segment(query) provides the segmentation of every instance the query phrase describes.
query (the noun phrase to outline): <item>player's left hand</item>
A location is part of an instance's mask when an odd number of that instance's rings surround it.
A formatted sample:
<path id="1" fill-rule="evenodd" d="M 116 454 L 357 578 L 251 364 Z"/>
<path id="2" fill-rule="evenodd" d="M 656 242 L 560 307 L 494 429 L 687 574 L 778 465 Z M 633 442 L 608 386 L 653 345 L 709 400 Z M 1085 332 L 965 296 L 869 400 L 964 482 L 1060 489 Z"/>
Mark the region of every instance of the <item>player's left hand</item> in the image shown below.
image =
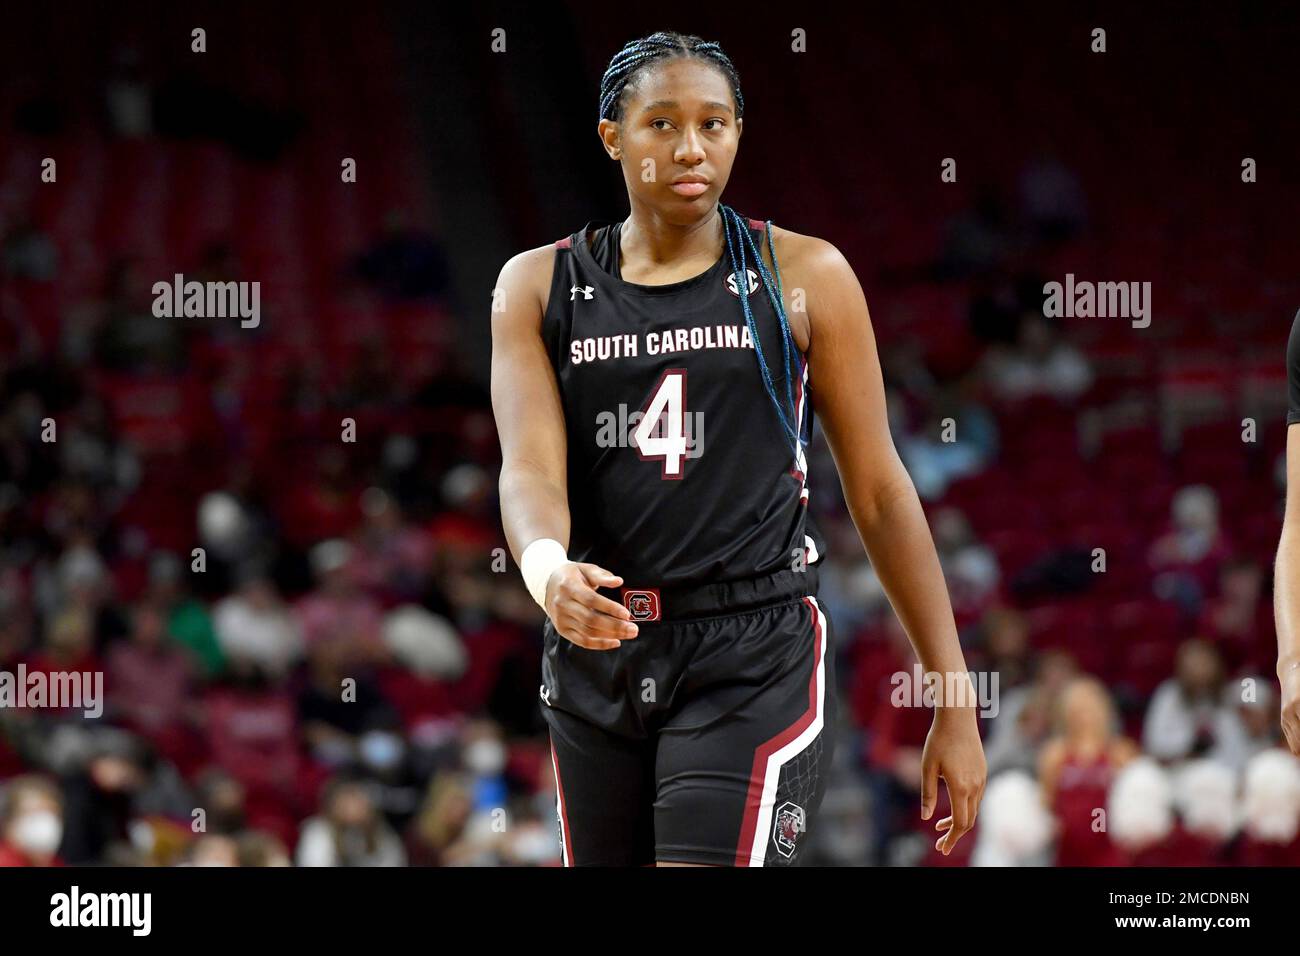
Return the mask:
<path id="1" fill-rule="evenodd" d="M 964 706 L 935 707 L 935 716 L 922 755 L 922 820 L 929 820 L 934 812 L 938 796 L 938 779 L 942 777 L 948 790 L 951 815 L 936 822 L 935 829 L 942 834 L 934 846 L 947 856 L 963 835 L 973 828 L 987 778 L 987 767 L 979 733 L 975 708 Z"/>

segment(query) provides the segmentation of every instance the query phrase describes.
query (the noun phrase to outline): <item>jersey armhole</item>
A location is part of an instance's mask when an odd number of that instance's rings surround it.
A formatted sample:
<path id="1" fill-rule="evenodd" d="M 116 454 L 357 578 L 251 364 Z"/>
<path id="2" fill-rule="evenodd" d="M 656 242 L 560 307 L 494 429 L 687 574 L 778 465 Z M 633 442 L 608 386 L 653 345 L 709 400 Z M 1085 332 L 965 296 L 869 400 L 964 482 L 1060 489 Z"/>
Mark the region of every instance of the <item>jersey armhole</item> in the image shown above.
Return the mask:
<path id="1" fill-rule="evenodd" d="M 544 343 L 551 354 L 557 356 L 558 343 L 555 339 L 555 324 L 552 318 L 553 308 L 560 300 L 556 295 L 563 292 L 564 277 L 567 271 L 564 266 L 565 255 L 572 255 L 573 236 L 569 235 L 553 242 L 554 255 L 548 295 L 542 313 L 540 331 Z"/>

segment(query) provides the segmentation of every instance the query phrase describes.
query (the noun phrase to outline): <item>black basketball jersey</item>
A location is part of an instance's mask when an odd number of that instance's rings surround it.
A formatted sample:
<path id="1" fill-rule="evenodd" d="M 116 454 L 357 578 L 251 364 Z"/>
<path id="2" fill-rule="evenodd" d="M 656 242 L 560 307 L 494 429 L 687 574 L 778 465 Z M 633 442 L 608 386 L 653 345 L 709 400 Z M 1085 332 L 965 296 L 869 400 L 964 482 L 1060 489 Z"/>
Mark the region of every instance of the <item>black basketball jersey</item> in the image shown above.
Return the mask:
<path id="1" fill-rule="evenodd" d="M 821 562 L 825 543 L 809 515 L 805 454 L 798 452 L 765 388 L 727 247 L 713 267 L 694 278 L 651 287 L 622 280 L 619 267 L 619 223 L 594 222 L 556 243 L 556 259 L 542 333 L 560 385 L 568 436 L 569 557 L 602 565 L 631 584 L 691 585 L 743 579 Z M 786 399 L 780 322 L 760 280 L 751 248 L 747 254 L 749 303 L 778 398 Z M 812 435 L 812 405 L 805 356 L 791 345 L 791 390 L 802 435 Z M 764 222 L 746 219 L 757 248 L 765 248 Z"/>

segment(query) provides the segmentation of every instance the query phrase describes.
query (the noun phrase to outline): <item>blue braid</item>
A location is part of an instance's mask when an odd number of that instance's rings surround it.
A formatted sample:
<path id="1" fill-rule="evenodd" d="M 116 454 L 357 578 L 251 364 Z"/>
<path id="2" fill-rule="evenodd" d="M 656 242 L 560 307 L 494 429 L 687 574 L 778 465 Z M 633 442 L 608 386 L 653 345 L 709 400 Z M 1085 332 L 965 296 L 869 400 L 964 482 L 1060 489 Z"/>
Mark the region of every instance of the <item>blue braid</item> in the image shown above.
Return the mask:
<path id="1" fill-rule="evenodd" d="M 719 208 L 724 220 L 724 232 L 746 322 L 751 334 L 765 388 L 776 410 L 797 457 L 800 449 L 808 445 L 802 421 L 797 421 L 797 406 L 793 398 L 792 385 L 791 350 L 797 348 L 782 302 L 782 288 L 773 244 L 770 219 L 765 225 L 769 252 L 778 273 L 775 281 L 769 272 L 743 218 L 728 206 L 720 203 Z M 786 390 L 789 413 L 778 399 L 749 302 L 746 244 L 753 252 L 756 265 L 781 326 Z M 734 227 L 746 242 L 735 242 L 740 248 L 739 259 L 733 244 L 732 231 Z"/>

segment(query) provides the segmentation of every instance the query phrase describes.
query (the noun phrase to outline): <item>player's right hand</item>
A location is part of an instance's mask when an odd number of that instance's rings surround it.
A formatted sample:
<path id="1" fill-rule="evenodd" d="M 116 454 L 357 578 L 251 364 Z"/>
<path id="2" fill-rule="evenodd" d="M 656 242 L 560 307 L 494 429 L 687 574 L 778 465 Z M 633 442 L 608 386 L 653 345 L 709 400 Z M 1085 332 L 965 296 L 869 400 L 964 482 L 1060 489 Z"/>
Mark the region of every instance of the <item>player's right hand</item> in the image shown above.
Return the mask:
<path id="1" fill-rule="evenodd" d="M 638 631 L 627 608 L 597 593 L 596 587 L 616 587 L 622 583 L 622 578 L 594 564 L 570 561 L 558 567 L 547 581 L 546 610 L 557 633 L 579 646 L 593 650 L 608 650 L 620 647 L 622 640 L 636 638 Z"/>
<path id="2" fill-rule="evenodd" d="M 1285 741 L 1292 754 L 1300 756 L 1300 669 L 1293 666 L 1281 677 L 1281 706 L 1280 711 L 1281 725 Z"/>

